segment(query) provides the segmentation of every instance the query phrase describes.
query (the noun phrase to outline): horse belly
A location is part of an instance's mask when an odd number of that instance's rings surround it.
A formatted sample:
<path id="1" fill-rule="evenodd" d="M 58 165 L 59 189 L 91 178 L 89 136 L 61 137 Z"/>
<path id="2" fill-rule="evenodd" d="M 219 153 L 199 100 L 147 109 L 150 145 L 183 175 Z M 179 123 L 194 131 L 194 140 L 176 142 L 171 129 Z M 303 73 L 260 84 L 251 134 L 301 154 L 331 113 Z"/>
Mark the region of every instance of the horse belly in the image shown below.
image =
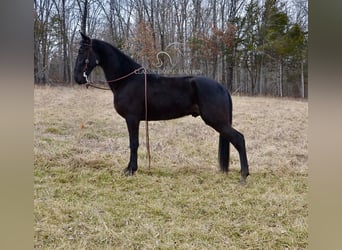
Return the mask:
<path id="1" fill-rule="evenodd" d="M 158 102 L 151 103 L 151 105 L 148 105 L 149 109 L 148 110 L 148 114 L 149 120 L 165 120 L 179 118 L 190 114 L 195 116 L 198 115 L 198 106 L 193 104 L 188 100 L 165 100 L 165 99 Z"/>
<path id="2" fill-rule="evenodd" d="M 190 79 L 192 78 L 163 78 L 158 82 L 151 84 L 148 102 L 148 116 L 150 120 L 162 120 L 173 119 L 181 117 L 192 114 L 198 114 L 198 107 L 196 103 L 195 93 L 192 85 Z"/>

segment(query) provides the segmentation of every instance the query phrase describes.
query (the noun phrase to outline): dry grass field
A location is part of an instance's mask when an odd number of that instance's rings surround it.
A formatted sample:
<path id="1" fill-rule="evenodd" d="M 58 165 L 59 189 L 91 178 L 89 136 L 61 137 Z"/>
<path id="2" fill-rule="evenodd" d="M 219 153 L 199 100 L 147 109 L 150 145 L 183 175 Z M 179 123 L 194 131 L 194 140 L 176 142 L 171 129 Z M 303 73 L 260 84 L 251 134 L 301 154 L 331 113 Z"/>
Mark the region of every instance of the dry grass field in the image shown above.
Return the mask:
<path id="1" fill-rule="evenodd" d="M 129 158 L 128 134 L 124 120 L 113 109 L 113 97 L 110 91 L 87 89 L 83 87 L 35 87 L 34 96 L 34 249 L 306 249 L 308 245 L 308 145 L 308 103 L 304 101 L 272 98 L 233 96 L 233 126 L 245 135 L 251 173 L 244 187 L 239 184 L 239 159 L 236 150 L 231 146 L 231 158 L 230 171 L 227 175 L 219 172 L 217 165 L 218 134 L 199 118 L 187 117 L 171 121 L 149 122 L 152 164 L 149 170 L 146 155 L 144 121 L 140 128 L 139 168 L 135 176 L 127 177 L 122 174 Z"/>

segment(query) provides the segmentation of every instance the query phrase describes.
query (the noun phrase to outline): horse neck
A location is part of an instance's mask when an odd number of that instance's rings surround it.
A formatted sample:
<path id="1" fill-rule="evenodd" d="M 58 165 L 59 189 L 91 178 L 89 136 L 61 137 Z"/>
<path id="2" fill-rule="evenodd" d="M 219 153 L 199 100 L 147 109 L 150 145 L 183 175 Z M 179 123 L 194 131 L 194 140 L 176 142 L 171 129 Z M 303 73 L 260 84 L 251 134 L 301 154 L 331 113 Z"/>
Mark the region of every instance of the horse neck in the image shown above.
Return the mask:
<path id="1" fill-rule="evenodd" d="M 95 51 L 99 56 L 100 65 L 103 70 L 106 77 L 107 81 L 112 81 L 121 77 L 127 75 L 137 69 L 141 66 L 116 48 L 110 45 L 100 41 L 98 42 L 103 44 L 93 47 Z"/>

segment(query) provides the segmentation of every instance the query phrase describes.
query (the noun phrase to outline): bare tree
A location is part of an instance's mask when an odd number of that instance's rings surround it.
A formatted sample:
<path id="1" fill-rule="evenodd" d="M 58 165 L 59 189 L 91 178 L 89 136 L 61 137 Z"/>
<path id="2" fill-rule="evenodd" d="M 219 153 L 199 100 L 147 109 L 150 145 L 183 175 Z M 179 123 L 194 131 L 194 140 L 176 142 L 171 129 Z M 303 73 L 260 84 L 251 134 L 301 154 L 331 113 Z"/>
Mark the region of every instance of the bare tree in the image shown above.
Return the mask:
<path id="1" fill-rule="evenodd" d="M 89 10 L 89 0 L 76 0 L 79 8 L 79 10 L 81 17 L 80 16 L 81 22 L 81 27 L 80 29 L 82 33 L 87 34 L 86 30 L 87 28 L 87 22 Z"/>
<path id="2" fill-rule="evenodd" d="M 51 43 L 49 29 L 50 31 L 50 22 L 51 12 L 53 5 L 50 0 L 35 0 L 34 3 L 35 12 L 34 15 L 34 63 L 35 83 L 47 83 L 49 78 L 48 73 L 49 69 L 48 68 L 49 65 L 48 60 L 51 47 Z"/>
<path id="3" fill-rule="evenodd" d="M 180 74 L 188 72 L 209 76 L 221 82 L 231 91 L 249 94 L 268 94 L 284 96 L 307 96 L 307 17 L 308 13 L 307 0 L 286 1 L 276 0 L 170 0 L 34 0 L 34 74 L 36 83 L 45 83 L 49 81 L 71 82 L 71 75 L 77 46 L 74 42 L 77 30 L 113 43 L 118 47 L 158 72 L 165 73 Z"/>

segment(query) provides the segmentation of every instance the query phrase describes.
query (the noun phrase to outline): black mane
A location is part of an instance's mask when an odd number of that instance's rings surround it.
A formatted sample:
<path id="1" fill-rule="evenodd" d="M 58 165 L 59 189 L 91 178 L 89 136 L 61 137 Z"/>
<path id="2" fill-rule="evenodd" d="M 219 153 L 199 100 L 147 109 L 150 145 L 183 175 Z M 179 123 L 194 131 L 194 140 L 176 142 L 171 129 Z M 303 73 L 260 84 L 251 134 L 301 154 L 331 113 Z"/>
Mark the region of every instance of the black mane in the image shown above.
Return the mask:
<path id="1" fill-rule="evenodd" d="M 128 73 L 142 66 L 139 64 L 130 57 L 109 43 L 101 40 L 96 39 L 92 39 L 92 46 L 95 52 L 98 53 L 101 59 L 100 62 L 100 66 L 104 67 L 112 65 L 113 68 L 117 68 L 120 72 Z M 101 62 L 101 60 L 105 60 L 105 62 Z"/>

